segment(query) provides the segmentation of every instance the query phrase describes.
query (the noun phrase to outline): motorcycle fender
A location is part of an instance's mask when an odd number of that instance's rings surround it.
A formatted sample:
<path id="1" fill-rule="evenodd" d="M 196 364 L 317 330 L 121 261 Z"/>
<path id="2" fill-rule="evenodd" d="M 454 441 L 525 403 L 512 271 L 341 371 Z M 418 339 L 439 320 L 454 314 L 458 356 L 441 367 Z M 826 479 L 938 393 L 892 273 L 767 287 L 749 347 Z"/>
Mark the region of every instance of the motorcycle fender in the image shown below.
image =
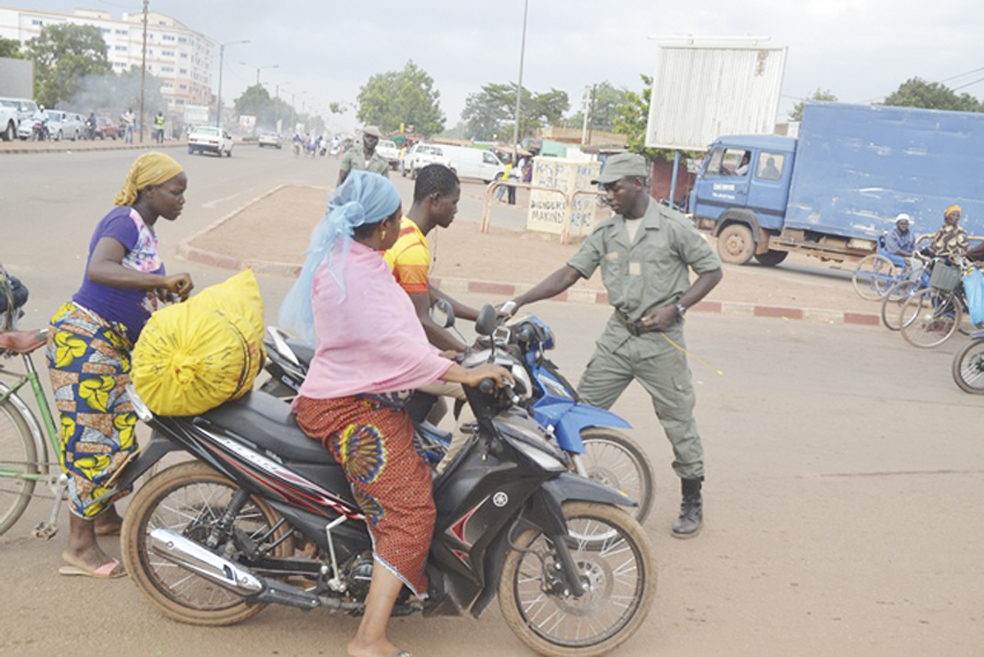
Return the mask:
<path id="1" fill-rule="evenodd" d="M 560 474 L 557 478 L 544 483 L 542 486 L 543 494 L 552 498 L 558 510 L 563 502 L 569 500 L 581 501 L 632 507 L 638 506 L 636 502 L 626 495 L 608 486 L 575 474 L 566 472 Z"/>
<path id="2" fill-rule="evenodd" d="M 581 437 L 581 431 L 586 428 L 600 426 L 605 427 L 630 429 L 631 425 L 619 416 L 609 411 L 581 403 L 576 403 L 564 414 L 554 426 L 554 433 L 560 446 L 566 451 L 574 453 L 584 453 L 584 446 Z"/>

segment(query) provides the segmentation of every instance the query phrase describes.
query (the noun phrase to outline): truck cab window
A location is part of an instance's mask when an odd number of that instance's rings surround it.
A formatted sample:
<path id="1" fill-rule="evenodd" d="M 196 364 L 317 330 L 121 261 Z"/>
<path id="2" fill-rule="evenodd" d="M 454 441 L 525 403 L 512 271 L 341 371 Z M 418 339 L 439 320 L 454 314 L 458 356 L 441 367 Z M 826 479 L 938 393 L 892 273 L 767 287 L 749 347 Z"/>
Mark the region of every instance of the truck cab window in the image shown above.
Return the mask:
<path id="1" fill-rule="evenodd" d="M 711 153 L 708 162 L 705 175 L 718 176 L 723 176 L 746 175 L 751 157 L 751 151 L 739 148 L 716 148 Z"/>
<path id="2" fill-rule="evenodd" d="M 785 154 L 777 153 L 762 152 L 759 157 L 756 177 L 765 180 L 778 180 L 781 178 L 785 159 Z"/>

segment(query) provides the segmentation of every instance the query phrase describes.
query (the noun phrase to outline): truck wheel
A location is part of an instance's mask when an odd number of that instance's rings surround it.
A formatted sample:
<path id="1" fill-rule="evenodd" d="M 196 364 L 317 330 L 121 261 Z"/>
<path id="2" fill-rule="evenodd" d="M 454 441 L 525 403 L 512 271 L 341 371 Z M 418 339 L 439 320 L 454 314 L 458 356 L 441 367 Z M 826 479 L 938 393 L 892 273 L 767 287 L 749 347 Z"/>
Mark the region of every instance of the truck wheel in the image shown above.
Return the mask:
<path id="1" fill-rule="evenodd" d="M 782 251 L 770 250 L 761 254 L 757 254 L 754 256 L 757 262 L 764 266 L 772 267 L 777 265 L 784 261 L 788 254 L 788 252 Z"/>
<path id="2" fill-rule="evenodd" d="M 744 224 L 734 223 L 725 227 L 718 236 L 718 252 L 721 260 L 727 263 L 743 265 L 748 263 L 754 255 L 755 247 L 752 231 Z"/>

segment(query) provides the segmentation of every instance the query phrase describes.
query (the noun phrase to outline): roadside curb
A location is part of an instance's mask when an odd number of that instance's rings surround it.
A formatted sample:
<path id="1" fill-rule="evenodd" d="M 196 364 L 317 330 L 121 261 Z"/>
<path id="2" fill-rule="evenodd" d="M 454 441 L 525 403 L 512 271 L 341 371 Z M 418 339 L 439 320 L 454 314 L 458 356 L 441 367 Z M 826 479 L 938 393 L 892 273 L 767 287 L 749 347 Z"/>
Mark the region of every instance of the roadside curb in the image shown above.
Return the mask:
<path id="1" fill-rule="evenodd" d="M 689 309 L 694 312 L 718 314 L 726 316 L 774 318 L 789 320 L 803 320 L 815 323 L 881 326 L 879 314 L 825 309 L 773 306 L 742 302 L 702 301 Z M 178 255 L 188 260 L 209 266 L 237 271 L 250 268 L 258 273 L 290 277 L 298 277 L 302 267 L 298 264 L 239 258 L 192 246 L 193 241 L 232 219 L 250 205 L 276 192 L 287 185 L 279 185 L 239 207 L 205 228 L 179 242 L 177 250 Z M 430 279 L 445 292 L 454 293 L 483 294 L 512 297 L 531 289 L 534 285 L 472 279 L 450 278 L 435 276 Z M 577 288 L 571 288 L 550 300 L 584 304 L 608 304 L 607 292 Z"/>

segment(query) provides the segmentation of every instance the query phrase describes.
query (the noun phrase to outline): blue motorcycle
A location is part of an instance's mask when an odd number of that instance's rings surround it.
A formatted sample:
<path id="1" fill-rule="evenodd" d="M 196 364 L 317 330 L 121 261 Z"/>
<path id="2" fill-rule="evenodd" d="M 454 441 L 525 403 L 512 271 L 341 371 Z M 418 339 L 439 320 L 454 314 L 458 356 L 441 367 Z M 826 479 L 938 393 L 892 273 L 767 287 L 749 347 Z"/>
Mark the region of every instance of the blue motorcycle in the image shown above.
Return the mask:
<path id="1" fill-rule="evenodd" d="M 524 403 L 534 418 L 569 456 L 577 473 L 621 491 L 637 502 L 639 506 L 625 509 L 642 524 L 652 508 L 654 485 L 652 466 L 645 453 L 632 438 L 617 429 L 631 429 L 630 424 L 615 414 L 582 402 L 576 391 L 544 353 L 556 345 L 550 327 L 532 315 L 523 315 L 497 327 L 492 336 L 480 340 L 493 340 L 496 347 L 508 351 L 525 365 L 533 386 L 532 397 Z M 266 369 L 271 376 L 260 389 L 279 397 L 293 397 L 306 376 L 314 351 L 310 346 L 292 339 L 278 327 L 267 327 L 265 342 L 268 355 Z M 434 397 L 424 396 L 409 408 L 417 429 L 418 445 L 432 464 L 436 464 L 449 446 L 452 434 L 435 426 L 424 419 Z"/>

